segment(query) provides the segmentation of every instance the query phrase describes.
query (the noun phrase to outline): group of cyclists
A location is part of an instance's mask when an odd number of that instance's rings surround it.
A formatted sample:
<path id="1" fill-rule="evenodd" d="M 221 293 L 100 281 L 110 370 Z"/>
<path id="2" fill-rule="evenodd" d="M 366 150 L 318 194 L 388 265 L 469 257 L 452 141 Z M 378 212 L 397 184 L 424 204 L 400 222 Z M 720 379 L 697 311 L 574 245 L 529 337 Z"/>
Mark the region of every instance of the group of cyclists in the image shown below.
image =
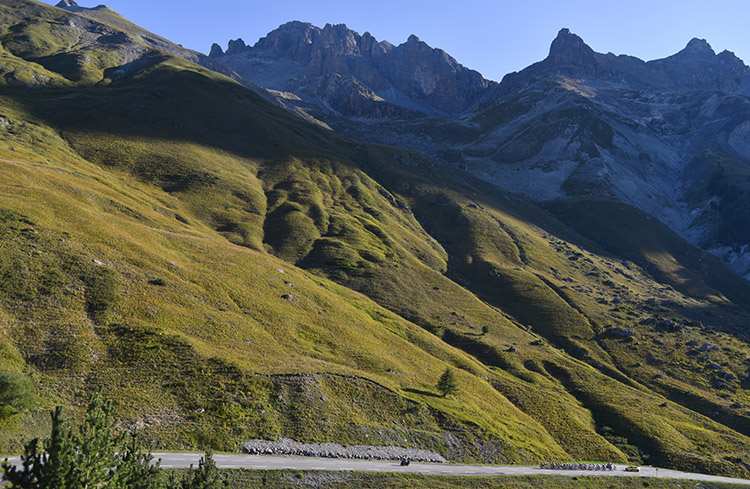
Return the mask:
<path id="1" fill-rule="evenodd" d="M 615 466 L 610 462 L 605 464 L 587 463 L 569 463 L 547 462 L 541 462 L 539 468 L 542 469 L 565 470 L 589 470 L 596 471 L 607 470 L 611 471 L 615 469 Z"/>

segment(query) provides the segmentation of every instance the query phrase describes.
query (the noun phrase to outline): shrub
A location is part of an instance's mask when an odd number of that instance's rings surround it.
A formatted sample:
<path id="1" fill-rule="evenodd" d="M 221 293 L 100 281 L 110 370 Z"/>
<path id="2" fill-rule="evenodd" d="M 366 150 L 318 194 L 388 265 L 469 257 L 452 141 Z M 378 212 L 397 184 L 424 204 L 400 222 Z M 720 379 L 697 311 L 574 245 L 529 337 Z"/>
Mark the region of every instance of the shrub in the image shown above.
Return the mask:
<path id="1" fill-rule="evenodd" d="M 173 473 L 167 482 L 165 488 L 170 489 L 216 489 L 229 487 L 229 482 L 224 475 L 222 475 L 216 465 L 211 451 L 207 451 L 205 457 L 200 460 L 198 469 L 189 471 L 183 474 L 182 478 L 179 478 Z"/>
<path id="2" fill-rule="evenodd" d="M 0 372 L 0 420 L 5 419 L 22 410 L 30 408 L 35 403 L 35 398 L 31 381 L 23 375 L 10 372 Z"/>
<path id="3" fill-rule="evenodd" d="M 109 268 L 102 266 L 97 266 L 86 273 L 83 278 L 86 285 L 86 301 L 89 314 L 97 319 L 114 306 L 117 300 L 118 281 L 116 272 Z"/>

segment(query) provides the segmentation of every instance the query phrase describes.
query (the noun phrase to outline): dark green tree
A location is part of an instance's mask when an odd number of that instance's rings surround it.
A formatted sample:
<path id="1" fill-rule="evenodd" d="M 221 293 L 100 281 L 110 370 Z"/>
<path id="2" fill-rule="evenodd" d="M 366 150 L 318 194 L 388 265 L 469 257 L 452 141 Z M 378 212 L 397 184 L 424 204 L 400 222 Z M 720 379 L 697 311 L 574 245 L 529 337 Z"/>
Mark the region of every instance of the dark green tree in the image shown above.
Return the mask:
<path id="1" fill-rule="evenodd" d="M 205 457 L 200 460 L 198 469 L 191 469 L 180 478 L 173 473 L 166 485 L 166 489 L 220 489 L 229 487 L 229 482 L 224 475 L 220 473 L 213 458 L 213 452 L 207 451 Z"/>
<path id="2" fill-rule="evenodd" d="M 449 366 L 441 376 L 438 381 L 436 386 L 438 390 L 442 393 L 443 397 L 454 394 L 458 392 L 458 384 L 453 371 Z"/>
<path id="3" fill-rule="evenodd" d="M 153 463 L 153 456 L 148 452 L 144 452 L 140 445 L 140 440 L 137 433 L 129 433 L 123 446 L 122 451 L 118 453 L 119 459 L 118 470 L 113 473 L 115 479 L 113 487 L 133 489 L 158 489 L 163 487 L 163 479 L 160 466 L 160 461 Z"/>
<path id="4" fill-rule="evenodd" d="M 115 433 L 115 421 L 112 415 L 112 403 L 99 391 L 92 396 L 83 424 L 76 434 L 65 419 L 62 407 L 57 407 L 52 414 L 52 428 L 51 437 L 43 443 L 43 450 L 39 451 L 39 440 L 35 439 L 26 445 L 19 468 L 3 463 L 3 471 L 12 488 L 29 489 L 156 489 L 160 487 L 160 472 L 158 464 L 151 465 L 152 456 L 141 452 L 136 435 L 125 436 Z"/>
<path id="5" fill-rule="evenodd" d="M 201 459 L 198 469 L 186 471 L 180 479 L 173 473 L 169 479 L 163 477 L 159 462 L 153 463 L 153 455 L 142 450 L 137 433 L 119 433 L 115 430 L 116 422 L 112 415 L 112 402 L 103 395 L 101 389 L 92 396 L 83 424 L 76 433 L 64 417 L 63 407 L 57 407 L 52 414 L 52 430 L 50 438 L 41 445 L 37 438 L 26 445 L 24 454 L 18 467 L 10 465 L 7 461 L 2 464 L 2 469 L 11 489 L 162 489 L 220 489 L 228 487 L 228 482 L 218 469 L 210 451 Z"/>

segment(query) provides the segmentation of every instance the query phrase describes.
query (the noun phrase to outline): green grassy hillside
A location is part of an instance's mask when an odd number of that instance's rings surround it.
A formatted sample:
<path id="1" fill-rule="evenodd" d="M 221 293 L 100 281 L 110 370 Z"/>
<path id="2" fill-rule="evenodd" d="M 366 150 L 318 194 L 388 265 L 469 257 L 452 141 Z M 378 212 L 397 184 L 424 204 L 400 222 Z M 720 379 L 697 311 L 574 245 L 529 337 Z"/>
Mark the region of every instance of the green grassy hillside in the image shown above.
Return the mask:
<path id="1" fill-rule="evenodd" d="M 286 436 L 300 440 L 416 446 L 437 450 L 453 460 L 533 463 L 540 459 L 628 460 L 747 476 L 748 411 L 731 406 L 750 403 L 745 375 L 750 347 L 734 327 L 750 319 L 736 281 L 722 265 L 693 271 L 692 283 L 705 282 L 704 288 L 679 286 L 674 267 L 693 268 L 689 255 L 670 249 L 671 273 L 640 260 L 633 241 L 618 240 L 619 248 L 558 212 L 553 213 L 456 172 L 433 166 L 423 156 L 387 147 L 360 144 L 294 118 L 228 78 L 142 43 L 126 24 L 102 23 L 35 2 L 4 0 L 0 41 L 14 72 L 0 88 L 0 397 L 0 451 L 18 451 L 22 438 L 45 432 L 48 407 L 61 403 L 78 412 L 92 390 L 104 385 L 126 427 L 141 429 L 156 447 L 237 450 L 244 439 Z M 67 71 L 46 58 L 80 52 L 100 52 L 96 68 Z M 117 36 L 117 51 L 138 52 L 126 71 L 105 42 L 76 27 L 81 21 Z M 457 368 L 460 394 L 441 398 L 434 385 L 447 366 Z M 30 90 L 22 75 L 48 77 Z M 693 355 L 691 342 L 717 347 Z M 713 388 L 721 371 L 723 389 Z"/>

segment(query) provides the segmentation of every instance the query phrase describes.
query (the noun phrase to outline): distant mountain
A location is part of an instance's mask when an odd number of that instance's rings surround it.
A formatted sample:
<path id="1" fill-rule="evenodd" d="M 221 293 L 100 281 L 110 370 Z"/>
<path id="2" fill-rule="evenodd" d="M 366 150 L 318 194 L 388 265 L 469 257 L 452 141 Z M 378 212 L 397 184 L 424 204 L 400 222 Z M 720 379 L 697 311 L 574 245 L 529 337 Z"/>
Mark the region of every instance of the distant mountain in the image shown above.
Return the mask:
<path id="1" fill-rule="evenodd" d="M 211 47 L 210 58 L 231 68 L 247 80 L 271 90 L 293 93 L 314 108 L 350 117 L 377 119 L 399 119 L 414 115 L 456 114 L 472 107 L 493 83 L 483 78 L 480 74 L 461 65 L 443 51 L 429 46 L 413 35 L 403 44 L 395 46 L 386 41 L 378 42 L 369 32 L 361 35 L 343 25 L 327 25 L 321 28 L 302 22 L 290 22 L 273 31 L 252 46 L 247 46 L 241 38 L 230 42 L 225 53 L 216 43 Z"/>
<path id="2" fill-rule="evenodd" d="M 730 51 L 724 51 L 717 55 L 704 39 L 692 39 L 682 51 L 667 58 L 646 62 L 634 57 L 625 55 L 603 54 L 595 52 L 578 36 L 563 28 L 553 41 L 547 58 L 517 73 L 511 73 L 502 80 L 506 91 L 517 88 L 534 79 L 561 76 L 585 77 L 588 82 L 595 80 L 612 88 L 628 88 L 634 90 L 653 90 L 687 92 L 697 91 L 750 92 L 750 74 L 746 65 Z"/>
<path id="3" fill-rule="evenodd" d="M 667 58 L 646 62 L 633 57 L 595 53 L 581 38 L 563 28 L 552 43 L 548 58 L 517 73 L 508 74 L 496 90 L 497 96 L 487 109 L 470 120 L 482 126 L 482 134 L 474 141 L 460 148 L 469 171 L 499 186 L 523 193 L 541 201 L 583 195 L 607 196 L 635 205 L 659 218 L 684 237 L 722 257 L 740 273 L 750 278 L 750 229 L 746 224 L 750 218 L 750 147 L 747 142 L 750 125 L 750 69 L 730 51 L 715 54 L 706 40 L 692 39 L 682 51 Z"/>
<path id="4" fill-rule="evenodd" d="M 597 53 L 569 29 L 562 29 L 552 43 L 547 58 L 519 72 L 506 75 L 499 85 L 462 66 L 441 50 L 431 48 L 413 36 L 401 46 L 377 41 L 367 33 L 361 36 L 342 25 L 319 28 L 300 22 L 289 22 L 249 47 L 241 40 L 231 41 L 225 54 L 217 44 L 212 47 L 210 59 L 229 67 L 243 78 L 276 93 L 276 102 L 313 117 L 352 137 L 414 149 L 432 156 L 440 164 L 456 165 L 501 188 L 521 193 L 541 202 L 578 196 L 607 197 L 629 203 L 654 215 L 692 243 L 715 253 L 742 275 L 750 278 L 750 215 L 750 83 L 750 69 L 730 51 L 716 54 L 705 40 L 692 39 L 681 52 L 667 58 L 646 62 L 632 56 Z"/>

